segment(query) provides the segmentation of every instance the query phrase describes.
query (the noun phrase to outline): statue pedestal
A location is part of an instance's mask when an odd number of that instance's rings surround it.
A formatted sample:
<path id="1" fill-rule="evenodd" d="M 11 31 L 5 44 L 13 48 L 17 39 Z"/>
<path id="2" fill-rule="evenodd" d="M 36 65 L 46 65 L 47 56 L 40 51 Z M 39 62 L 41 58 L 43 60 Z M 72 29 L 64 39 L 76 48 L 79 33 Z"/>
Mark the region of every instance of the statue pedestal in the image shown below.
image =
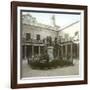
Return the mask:
<path id="1" fill-rule="evenodd" d="M 49 61 L 52 61 L 54 59 L 53 52 L 53 47 L 52 46 L 48 46 L 47 48 L 47 52 L 49 56 Z"/>

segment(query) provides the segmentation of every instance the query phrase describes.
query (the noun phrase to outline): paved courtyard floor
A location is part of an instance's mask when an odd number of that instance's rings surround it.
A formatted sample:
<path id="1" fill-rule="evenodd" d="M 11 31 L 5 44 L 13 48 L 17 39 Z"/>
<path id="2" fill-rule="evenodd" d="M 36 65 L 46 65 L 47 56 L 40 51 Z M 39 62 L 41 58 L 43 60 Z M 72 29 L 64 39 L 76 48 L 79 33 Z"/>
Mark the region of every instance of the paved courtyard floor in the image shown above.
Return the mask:
<path id="1" fill-rule="evenodd" d="M 28 77 L 39 77 L 43 76 L 41 77 L 46 76 L 60 76 L 73 75 L 78 75 L 79 73 L 79 60 L 74 60 L 73 63 L 74 61 L 74 65 L 73 66 L 61 67 L 55 69 L 41 70 L 36 70 L 31 68 L 27 63 L 27 61 L 23 61 L 22 66 L 22 76 L 23 78 Z"/>

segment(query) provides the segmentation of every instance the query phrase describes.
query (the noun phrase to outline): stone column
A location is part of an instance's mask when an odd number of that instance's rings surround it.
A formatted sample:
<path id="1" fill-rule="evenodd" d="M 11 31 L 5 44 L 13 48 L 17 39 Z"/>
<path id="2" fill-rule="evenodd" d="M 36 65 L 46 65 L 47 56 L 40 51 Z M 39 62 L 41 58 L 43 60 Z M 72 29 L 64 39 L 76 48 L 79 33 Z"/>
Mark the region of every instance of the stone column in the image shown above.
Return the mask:
<path id="1" fill-rule="evenodd" d="M 73 44 L 71 42 L 71 61 L 73 64 Z"/>
<path id="2" fill-rule="evenodd" d="M 77 60 L 79 57 L 79 44 L 77 44 Z"/>
<path id="3" fill-rule="evenodd" d="M 65 57 L 67 60 L 67 45 L 65 45 Z"/>
<path id="4" fill-rule="evenodd" d="M 34 46 L 32 44 L 32 58 L 34 55 Z"/>
<path id="5" fill-rule="evenodd" d="M 24 48 L 25 54 L 25 61 L 27 58 L 27 48 L 26 44 Z"/>
<path id="6" fill-rule="evenodd" d="M 40 45 L 39 48 L 39 57 L 41 53 L 40 52 Z"/>
<path id="7" fill-rule="evenodd" d="M 63 60 L 63 44 L 61 47 L 61 54 Z"/>

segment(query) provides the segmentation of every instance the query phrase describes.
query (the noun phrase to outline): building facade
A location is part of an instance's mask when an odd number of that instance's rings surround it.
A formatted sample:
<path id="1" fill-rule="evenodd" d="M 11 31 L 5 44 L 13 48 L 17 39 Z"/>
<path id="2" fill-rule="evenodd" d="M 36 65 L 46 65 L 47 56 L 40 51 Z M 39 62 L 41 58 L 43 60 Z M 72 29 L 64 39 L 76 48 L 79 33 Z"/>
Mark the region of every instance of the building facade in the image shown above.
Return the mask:
<path id="1" fill-rule="evenodd" d="M 64 32 L 70 32 L 67 30 L 72 30 L 77 29 L 77 31 L 81 29 L 80 28 L 79 22 L 77 22 L 63 28 L 60 28 L 62 27 L 56 25 L 55 22 L 55 17 L 54 15 L 52 16 L 53 20 L 52 19 L 53 24 L 52 26 L 48 25 L 45 25 L 37 22 L 36 18 L 31 16 L 30 14 L 25 14 L 27 15 L 22 15 L 21 30 L 22 34 L 21 32 L 21 45 L 22 49 L 21 47 L 22 57 L 24 59 L 31 58 L 37 55 L 39 55 L 39 56 L 44 53 L 47 48 L 48 50 L 47 49 L 49 56 L 51 55 L 51 57 L 58 58 L 56 57 L 60 58 L 60 57 L 64 59 L 65 58 L 67 59 L 71 59 L 79 57 L 79 36 L 78 39 L 73 39 L 77 36 L 78 36 L 78 32 L 77 35 L 73 37 L 72 38 L 69 36 L 70 35 Z M 50 54 L 51 51 L 52 55 Z M 73 43 L 76 42 L 78 43 Z"/>

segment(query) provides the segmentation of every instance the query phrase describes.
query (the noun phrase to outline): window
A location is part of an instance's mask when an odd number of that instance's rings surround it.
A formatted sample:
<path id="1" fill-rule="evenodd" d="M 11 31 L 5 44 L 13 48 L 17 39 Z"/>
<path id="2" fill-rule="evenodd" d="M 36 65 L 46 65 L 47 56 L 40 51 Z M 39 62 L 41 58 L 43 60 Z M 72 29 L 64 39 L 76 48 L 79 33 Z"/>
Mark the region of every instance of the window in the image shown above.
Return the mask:
<path id="1" fill-rule="evenodd" d="M 26 40 L 32 39 L 31 38 L 31 34 L 30 33 L 26 33 Z"/>
<path id="2" fill-rule="evenodd" d="M 39 40 L 40 40 L 40 36 L 41 35 L 37 34 L 36 39 Z"/>

